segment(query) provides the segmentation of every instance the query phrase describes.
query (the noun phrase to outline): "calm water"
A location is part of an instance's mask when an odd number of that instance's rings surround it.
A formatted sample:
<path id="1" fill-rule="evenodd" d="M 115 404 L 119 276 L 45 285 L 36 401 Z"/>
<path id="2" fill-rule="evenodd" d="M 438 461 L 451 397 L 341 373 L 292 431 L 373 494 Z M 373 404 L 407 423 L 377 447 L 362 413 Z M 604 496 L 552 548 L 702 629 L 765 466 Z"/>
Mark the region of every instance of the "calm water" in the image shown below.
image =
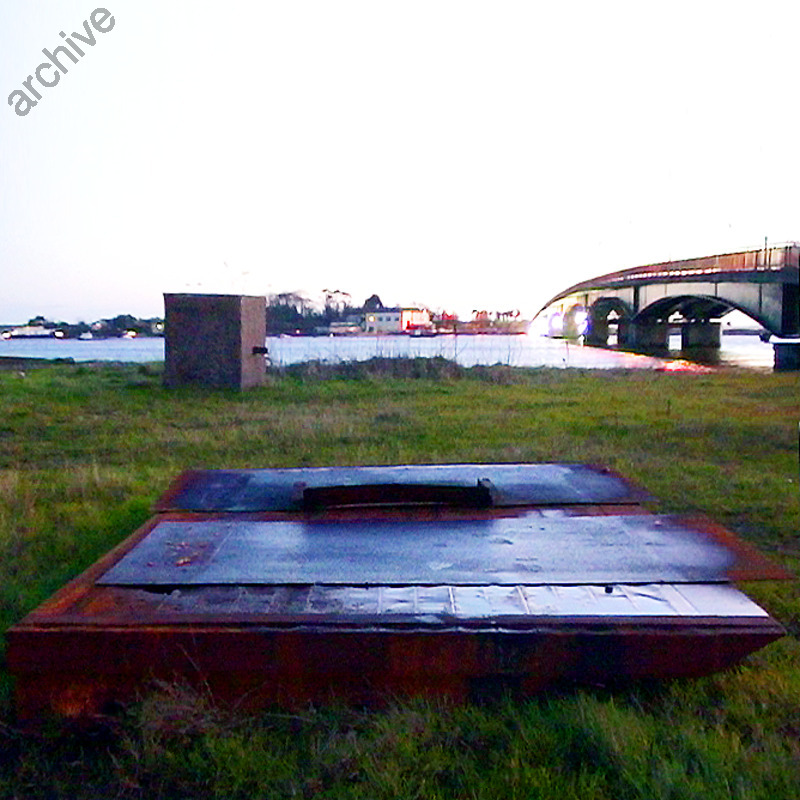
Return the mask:
<path id="1" fill-rule="evenodd" d="M 285 365 L 311 360 L 335 362 L 383 357 L 441 356 L 456 360 L 464 366 L 499 363 L 511 366 L 530 367 L 634 368 L 651 369 L 662 367 L 670 360 L 583 346 L 535 335 L 519 336 L 460 336 L 444 335 L 430 338 L 415 338 L 403 336 L 350 337 L 268 337 L 267 344 L 273 365 Z M 108 361 L 139 362 L 164 361 L 163 338 L 100 340 L 0 340 L 0 356 L 16 356 L 46 358 L 71 358 L 77 361 Z M 761 342 L 757 336 L 723 335 L 721 350 L 709 353 L 708 363 L 770 370 L 773 363 L 772 345 Z M 689 357 L 678 351 L 680 336 L 672 338 L 670 356 L 676 359 Z"/>

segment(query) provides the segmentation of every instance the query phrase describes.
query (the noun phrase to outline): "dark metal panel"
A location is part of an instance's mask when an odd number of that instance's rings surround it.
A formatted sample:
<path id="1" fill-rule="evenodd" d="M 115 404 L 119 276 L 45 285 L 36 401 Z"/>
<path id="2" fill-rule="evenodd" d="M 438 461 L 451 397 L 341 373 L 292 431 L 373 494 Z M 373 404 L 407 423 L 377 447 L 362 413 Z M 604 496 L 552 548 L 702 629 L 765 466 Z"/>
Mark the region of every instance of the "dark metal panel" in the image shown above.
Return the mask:
<path id="1" fill-rule="evenodd" d="M 381 519 L 368 521 L 284 520 L 243 519 L 231 516 L 217 518 L 165 519 L 157 523 L 148 535 L 96 582 L 101 585 L 149 586 L 311 584 L 344 585 L 498 585 L 710 582 L 763 577 L 769 564 L 754 551 L 706 521 L 654 515 L 628 516 L 556 517 L 528 514 L 509 518 L 426 521 Z"/>
<path id="2" fill-rule="evenodd" d="M 182 474 L 157 503 L 158 511 L 239 512 L 315 510 L 325 506 L 390 504 L 395 505 L 433 504 L 474 506 L 489 505 L 499 507 L 595 503 L 635 503 L 652 498 L 619 475 L 605 468 L 579 464 L 477 464 L 473 465 L 430 465 L 280 469 L 191 471 Z M 490 499 L 480 500 L 481 486 Z"/>

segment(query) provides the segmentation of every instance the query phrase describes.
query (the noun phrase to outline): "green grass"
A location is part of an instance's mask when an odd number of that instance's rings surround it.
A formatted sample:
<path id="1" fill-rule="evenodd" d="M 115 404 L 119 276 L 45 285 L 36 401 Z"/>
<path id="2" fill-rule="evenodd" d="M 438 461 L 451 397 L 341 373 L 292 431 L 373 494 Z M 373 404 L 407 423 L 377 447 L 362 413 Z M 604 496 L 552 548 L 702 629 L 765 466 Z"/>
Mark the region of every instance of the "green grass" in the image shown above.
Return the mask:
<path id="1" fill-rule="evenodd" d="M 155 366 L 76 366 L 0 374 L 0 627 L 3 631 L 146 520 L 153 502 L 177 472 L 189 468 L 505 461 L 576 461 L 607 464 L 651 490 L 663 511 L 704 512 L 800 573 L 798 458 L 800 375 L 730 371 L 702 374 L 491 368 L 464 369 L 437 359 L 321 367 L 309 364 L 271 374 L 268 386 L 243 393 L 163 389 Z M 234 715 L 179 686 L 167 686 L 120 714 L 87 728 L 57 721 L 36 732 L 18 730 L 13 714 L 11 684 L 0 655 L 0 798 L 101 797 L 615 798 L 795 798 L 800 794 L 800 583 L 750 584 L 746 590 L 784 624 L 792 634 L 749 658 L 741 667 L 703 680 L 557 693 L 525 701 L 506 699 L 491 707 L 445 707 L 429 702 L 397 703 L 382 712 L 333 707 L 247 717 Z"/>

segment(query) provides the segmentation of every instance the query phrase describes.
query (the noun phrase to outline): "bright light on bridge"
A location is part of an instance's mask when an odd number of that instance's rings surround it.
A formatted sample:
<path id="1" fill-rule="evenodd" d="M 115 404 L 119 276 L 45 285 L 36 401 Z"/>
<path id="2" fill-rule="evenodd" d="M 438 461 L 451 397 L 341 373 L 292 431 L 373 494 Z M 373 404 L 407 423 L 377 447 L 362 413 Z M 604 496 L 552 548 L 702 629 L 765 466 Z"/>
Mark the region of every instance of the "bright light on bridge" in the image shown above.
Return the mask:
<path id="1" fill-rule="evenodd" d="M 574 312 L 574 323 L 576 332 L 579 336 L 583 336 L 587 333 L 589 326 L 589 313 L 584 309 L 580 309 Z"/>
<path id="2" fill-rule="evenodd" d="M 563 332 L 564 315 L 560 312 L 555 312 L 543 320 L 546 326 L 545 335 L 553 337 L 560 337 Z"/>

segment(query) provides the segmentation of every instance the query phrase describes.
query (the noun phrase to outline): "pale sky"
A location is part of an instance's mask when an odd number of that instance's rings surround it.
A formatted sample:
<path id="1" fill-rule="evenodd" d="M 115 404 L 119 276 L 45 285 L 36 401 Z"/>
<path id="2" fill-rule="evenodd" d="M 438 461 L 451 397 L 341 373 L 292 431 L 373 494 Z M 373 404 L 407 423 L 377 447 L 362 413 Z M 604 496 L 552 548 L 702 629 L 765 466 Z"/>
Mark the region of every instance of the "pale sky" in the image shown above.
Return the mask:
<path id="1" fill-rule="evenodd" d="M 197 0 L 0 0 L 0 95 L 8 99 L 63 41 L 60 31 L 96 38 L 77 62 L 50 88 L 31 82 L 43 97 L 22 117 L 5 101 L 0 112 L 0 323 L 22 322 L 37 314 L 70 322 L 123 314 L 161 316 L 164 292 L 318 293 L 324 288 L 348 291 L 356 304 L 377 292 L 386 304 L 418 304 L 468 315 L 472 309 L 535 311 L 562 288 L 604 272 L 657 261 L 720 253 L 800 238 L 800 109 L 798 101 L 800 3 L 795 2 L 598 2 L 309 0 L 204 2 Z M 89 20 L 99 1 L 113 14 L 113 29 L 98 33 Z"/>

